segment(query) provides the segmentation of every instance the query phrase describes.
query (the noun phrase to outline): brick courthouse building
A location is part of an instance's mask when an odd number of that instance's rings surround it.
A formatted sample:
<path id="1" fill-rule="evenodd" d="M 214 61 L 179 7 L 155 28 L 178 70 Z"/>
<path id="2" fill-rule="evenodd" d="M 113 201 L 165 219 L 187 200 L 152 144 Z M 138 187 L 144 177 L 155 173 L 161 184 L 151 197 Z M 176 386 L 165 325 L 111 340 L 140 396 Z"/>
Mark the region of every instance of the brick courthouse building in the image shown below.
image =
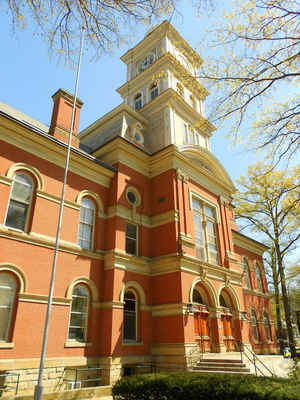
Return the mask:
<path id="1" fill-rule="evenodd" d="M 65 369 L 92 364 L 102 366 L 103 383 L 111 383 L 119 377 L 126 366 L 151 362 L 161 369 L 184 369 L 195 350 L 210 352 L 235 351 L 238 340 L 251 345 L 256 353 L 276 352 L 276 338 L 262 259 L 265 246 L 238 232 L 231 201 L 235 188 L 226 171 L 210 150 L 210 140 L 214 127 L 204 116 L 204 102 L 208 92 L 194 76 L 202 60 L 168 22 L 164 22 L 146 35 L 144 39 L 121 58 L 127 66 L 127 82 L 117 90 L 124 102 L 77 135 L 81 103 L 78 99 L 55 284 L 53 304 L 45 367 L 45 386 L 50 390 L 57 388 Z M 72 96 L 61 88 L 53 96 L 54 103 L 50 128 L 1 102 L 0 111 L 0 372 L 15 371 L 21 373 L 20 389 L 30 390 L 37 376 L 63 177 L 67 138 L 71 117 Z"/>

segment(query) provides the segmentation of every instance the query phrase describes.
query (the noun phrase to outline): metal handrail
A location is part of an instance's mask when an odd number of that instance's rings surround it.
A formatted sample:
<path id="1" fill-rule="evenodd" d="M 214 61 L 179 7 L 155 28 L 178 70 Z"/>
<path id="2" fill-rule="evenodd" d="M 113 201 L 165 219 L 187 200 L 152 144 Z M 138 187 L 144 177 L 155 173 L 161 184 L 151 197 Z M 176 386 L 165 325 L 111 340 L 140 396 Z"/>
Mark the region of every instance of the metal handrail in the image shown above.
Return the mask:
<path id="1" fill-rule="evenodd" d="M 270 373 L 272 377 L 276 377 L 276 376 L 267 366 L 263 361 L 259 359 L 259 358 L 247 345 L 240 341 L 237 341 L 238 344 L 240 349 L 241 359 L 242 364 L 243 362 L 243 354 L 247 357 L 249 361 L 253 364 L 255 368 L 255 373 L 257 377 L 257 371 L 258 371 L 264 376 L 266 376 L 261 369 L 257 365 L 256 361 L 260 362 L 266 370 Z M 253 357 L 253 361 L 244 350 L 245 347 L 249 351 Z"/>
<path id="2" fill-rule="evenodd" d="M 0 374 L 0 377 L 15 376 L 17 376 L 17 381 L 15 386 L 10 385 L 6 385 L 0 386 L 0 397 L 1 397 L 4 390 L 8 388 L 14 388 L 15 390 L 15 395 L 17 395 L 18 391 L 19 384 L 20 380 L 20 374 L 10 372 L 6 372 L 8 373 Z"/>
<path id="3" fill-rule="evenodd" d="M 104 368 L 98 367 L 89 367 L 87 368 L 70 368 L 66 371 L 75 371 L 75 380 L 73 379 L 64 378 L 64 381 L 69 382 L 74 382 L 75 384 L 75 389 L 77 385 L 77 382 L 83 382 L 100 381 L 101 384 L 102 376 L 93 378 L 83 379 L 78 379 L 78 372 L 88 371 L 99 370 L 101 371 Z"/>

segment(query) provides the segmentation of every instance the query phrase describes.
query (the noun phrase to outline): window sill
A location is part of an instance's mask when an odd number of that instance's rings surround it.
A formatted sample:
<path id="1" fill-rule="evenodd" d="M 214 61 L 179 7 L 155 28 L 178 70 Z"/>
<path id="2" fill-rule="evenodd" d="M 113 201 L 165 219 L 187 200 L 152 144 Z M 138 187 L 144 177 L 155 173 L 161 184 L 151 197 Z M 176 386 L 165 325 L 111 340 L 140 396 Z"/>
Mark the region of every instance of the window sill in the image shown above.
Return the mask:
<path id="1" fill-rule="evenodd" d="M 3 228 L 4 229 L 8 231 L 17 232 L 22 234 L 26 234 L 28 233 L 24 230 L 23 230 L 16 228 L 8 226 L 7 226 L 3 224 L 2 226 Z"/>
<path id="2" fill-rule="evenodd" d="M 0 340 L 0 348 L 10 348 L 8 349 L 14 348 L 14 343 L 12 342 L 1 342 Z"/>
<path id="3" fill-rule="evenodd" d="M 84 347 L 91 347 L 92 345 L 92 343 L 88 342 L 79 342 L 75 340 L 73 341 L 74 340 L 71 340 L 67 341 L 64 345 L 65 348 L 69 348 Z"/>
<path id="4" fill-rule="evenodd" d="M 143 342 L 139 342 L 135 341 L 137 342 L 132 341 L 134 342 L 124 341 L 126 342 L 122 342 L 122 346 L 142 346 L 143 344 Z"/>

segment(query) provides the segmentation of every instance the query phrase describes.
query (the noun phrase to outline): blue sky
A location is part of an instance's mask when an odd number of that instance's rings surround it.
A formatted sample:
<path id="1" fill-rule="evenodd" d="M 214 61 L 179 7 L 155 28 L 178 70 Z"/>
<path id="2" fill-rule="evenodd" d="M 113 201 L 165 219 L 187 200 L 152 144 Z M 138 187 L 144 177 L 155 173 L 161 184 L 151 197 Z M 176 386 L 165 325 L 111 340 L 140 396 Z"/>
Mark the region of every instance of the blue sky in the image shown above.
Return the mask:
<path id="1" fill-rule="evenodd" d="M 33 35 L 30 27 L 13 35 L 8 16 L 1 12 L 0 19 L 1 48 L 0 79 L 0 100 L 42 122 L 48 125 L 50 121 L 52 109 L 52 95 L 60 87 L 73 93 L 75 82 L 75 72 L 61 63 L 59 64 L 55 57 L 49 58 L 46 44 L 37 36 Z M 142 39 L 148 27 L 140 26 L 132 35 L 131 44 L 115 50 L 113 55 L 103 57 L 95 62 L 90 61 L 90 55 L 85 54 L 83 58 L 79 87 L 79 97 L 84 103 L 81 113 L 80 129 L 82 129 L 121 103 L 121 97 L 114 91 L 125 82 L 126 72 L 125 65 L 119 60 L 120 56 Z M 231 148 L 226 137 L 226 129 L 215 131 L 212 140 L 212 152 L 220 161 L 229 173 L 233 180 L 246 173 L 247 166 L 257 161 L 257 154 L 247 152 L 240 147 Z M 209 18 L 205 13 L 202 17 L 196 17 L 196 12 L 188 2 L 182 2 L 180 10 L 181 14 L 172 20 L 173 25 L 186 40 L 194 47 L 204 38 L 205 29 L 213 27 L 215 18 L 220 18 L 220 13 L 212 12 Z M 200 55 L 205 60 L 205 52 L 202 53 L 200 48 Z"/>

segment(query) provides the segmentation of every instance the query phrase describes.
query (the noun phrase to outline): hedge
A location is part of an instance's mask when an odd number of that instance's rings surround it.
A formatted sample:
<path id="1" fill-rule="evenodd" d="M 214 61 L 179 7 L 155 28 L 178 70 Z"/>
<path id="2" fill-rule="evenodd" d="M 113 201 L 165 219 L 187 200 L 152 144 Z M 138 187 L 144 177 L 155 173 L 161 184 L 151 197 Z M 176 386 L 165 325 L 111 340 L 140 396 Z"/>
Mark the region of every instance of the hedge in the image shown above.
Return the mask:
<path id="1" fill-rule="evenodd" d="M 209 374 L 191 373 L 186 372 L 184 373 L 164 373 L 144 375 L 135 375 L 123 378 L 117 382 L 112 388 L 112 392 L 114 400 L 220 400 L 300 400 L 300 381 L 291 379 L 259 377 L 248 375 Z"/>

